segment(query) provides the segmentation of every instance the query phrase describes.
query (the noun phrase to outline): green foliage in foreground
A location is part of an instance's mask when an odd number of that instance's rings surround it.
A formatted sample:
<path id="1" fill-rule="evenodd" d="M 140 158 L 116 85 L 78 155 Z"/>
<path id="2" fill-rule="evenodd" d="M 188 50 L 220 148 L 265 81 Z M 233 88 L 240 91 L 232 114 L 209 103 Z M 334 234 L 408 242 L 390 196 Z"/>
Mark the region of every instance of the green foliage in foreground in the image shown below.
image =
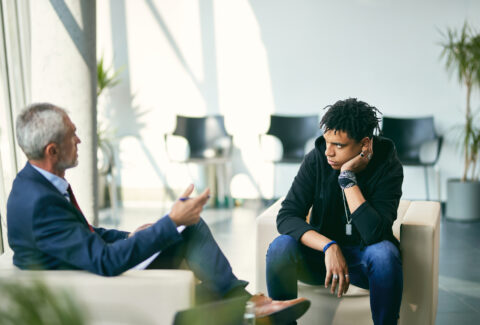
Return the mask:
<path id="1" fill-rule="evenodd" d="M 26 283 L 20 283 L 19 281 L 5 282 L 0 282 L 0 324 L 5 325 L 62 325 L 82 325 L 87 324 L 88 315 L 84 306 L 78 303 L 68 292 L 59 290 L 53 290 L 37 279 Z"/>

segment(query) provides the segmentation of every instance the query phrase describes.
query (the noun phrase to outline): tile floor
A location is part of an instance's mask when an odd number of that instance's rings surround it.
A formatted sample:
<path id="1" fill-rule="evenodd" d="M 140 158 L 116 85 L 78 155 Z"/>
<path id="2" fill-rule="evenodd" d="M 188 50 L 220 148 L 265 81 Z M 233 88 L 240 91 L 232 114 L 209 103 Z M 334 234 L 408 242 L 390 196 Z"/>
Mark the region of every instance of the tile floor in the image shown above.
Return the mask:
<path id="1" fill-rule="evenodd" d="M 441 226 L 439 268 L 439 296 L 437 318 L 436 324 L 440 325 L 455 324 L 480 324 L 480 229 L 480 222 L 470 223 L 462 223 L 450 221 L 442 219 Z"/>
<path id="2" fill-rule="evenodd" d="M 441 224 L 440 251 L 440 267 L 438 311 L 436 325 L 458 324 L 467 325 L 480 324 L 480 222 L 470 223 L 459 223 L 442 219 Z M 265 207 L 259 202 L 249 202 L 243 206 L 231 209 L 205 209 L 202 215 L 209 226 L 220 247 L 229 259 L 236 275 L 240 278 L 251 281 L 247 289 L 255 291 L 254 255 L 255 251 L 255 219 Z M 120 217 L 116 222 L 121 230 L 133 230 L 142 224 L 154 221 L 160 216 L 166 213 L 166 209 L 155 207 L 125 207 L 118 212 Z M 103 227 L 111 227 L 114 222 L 108 218 L 108 211 L 102 211 L 100 218 Z"/>

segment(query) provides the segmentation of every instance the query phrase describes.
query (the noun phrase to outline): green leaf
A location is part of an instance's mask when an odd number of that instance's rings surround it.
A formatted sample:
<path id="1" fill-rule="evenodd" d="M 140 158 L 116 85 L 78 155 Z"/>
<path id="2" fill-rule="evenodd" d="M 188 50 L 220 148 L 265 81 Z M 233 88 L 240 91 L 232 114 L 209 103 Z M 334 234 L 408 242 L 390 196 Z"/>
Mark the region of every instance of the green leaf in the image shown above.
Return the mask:
<path id="1" fill-rule="evenodd" d="M 121 79 L 119 78 L 119 74 L 123 71 L 123 67 L 116 71 L 112 71 L 113 69 L 111 66 L 107 68 L 104 63 L 103 54 L 97 62 L 97 97 L 101 95 L 101 94 L 105 89 L 113 87 L 120 83 Z"/>

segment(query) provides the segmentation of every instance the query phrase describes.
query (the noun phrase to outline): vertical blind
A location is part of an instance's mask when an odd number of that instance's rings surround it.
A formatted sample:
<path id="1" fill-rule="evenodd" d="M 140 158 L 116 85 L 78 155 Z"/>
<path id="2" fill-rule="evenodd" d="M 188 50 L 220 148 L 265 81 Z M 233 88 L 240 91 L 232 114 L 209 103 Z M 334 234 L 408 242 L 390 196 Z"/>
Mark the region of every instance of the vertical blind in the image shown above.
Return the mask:
<path id="1" fill-rule="evenodd" d="M 0 214 L 1 220 L 0 237 L 5 237 L 6 226 L 5 221 L 7 196 L 10 191 L 11 185 L 19 167 L 25 159 L 17 149 L 14 130 L 14 122 L 16 114 L 29 102 L 30 92 L 30 23 L 29 0 L 0 0 Z M 3 252 L 3 241 L 0 241 L 0 252 Z"/>

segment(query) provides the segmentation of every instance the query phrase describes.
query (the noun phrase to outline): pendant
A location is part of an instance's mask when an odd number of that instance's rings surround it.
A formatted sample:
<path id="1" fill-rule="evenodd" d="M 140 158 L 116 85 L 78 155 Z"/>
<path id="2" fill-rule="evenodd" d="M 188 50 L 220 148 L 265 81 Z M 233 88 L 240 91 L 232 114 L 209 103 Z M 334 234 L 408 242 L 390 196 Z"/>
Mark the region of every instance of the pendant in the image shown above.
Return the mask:
<path id="1" fill-rule="evenodd" d="M 346 235 L 350 235 L 348 236 L 352 235 L 352 225 L 350 224 L 346 224 Z"/>

